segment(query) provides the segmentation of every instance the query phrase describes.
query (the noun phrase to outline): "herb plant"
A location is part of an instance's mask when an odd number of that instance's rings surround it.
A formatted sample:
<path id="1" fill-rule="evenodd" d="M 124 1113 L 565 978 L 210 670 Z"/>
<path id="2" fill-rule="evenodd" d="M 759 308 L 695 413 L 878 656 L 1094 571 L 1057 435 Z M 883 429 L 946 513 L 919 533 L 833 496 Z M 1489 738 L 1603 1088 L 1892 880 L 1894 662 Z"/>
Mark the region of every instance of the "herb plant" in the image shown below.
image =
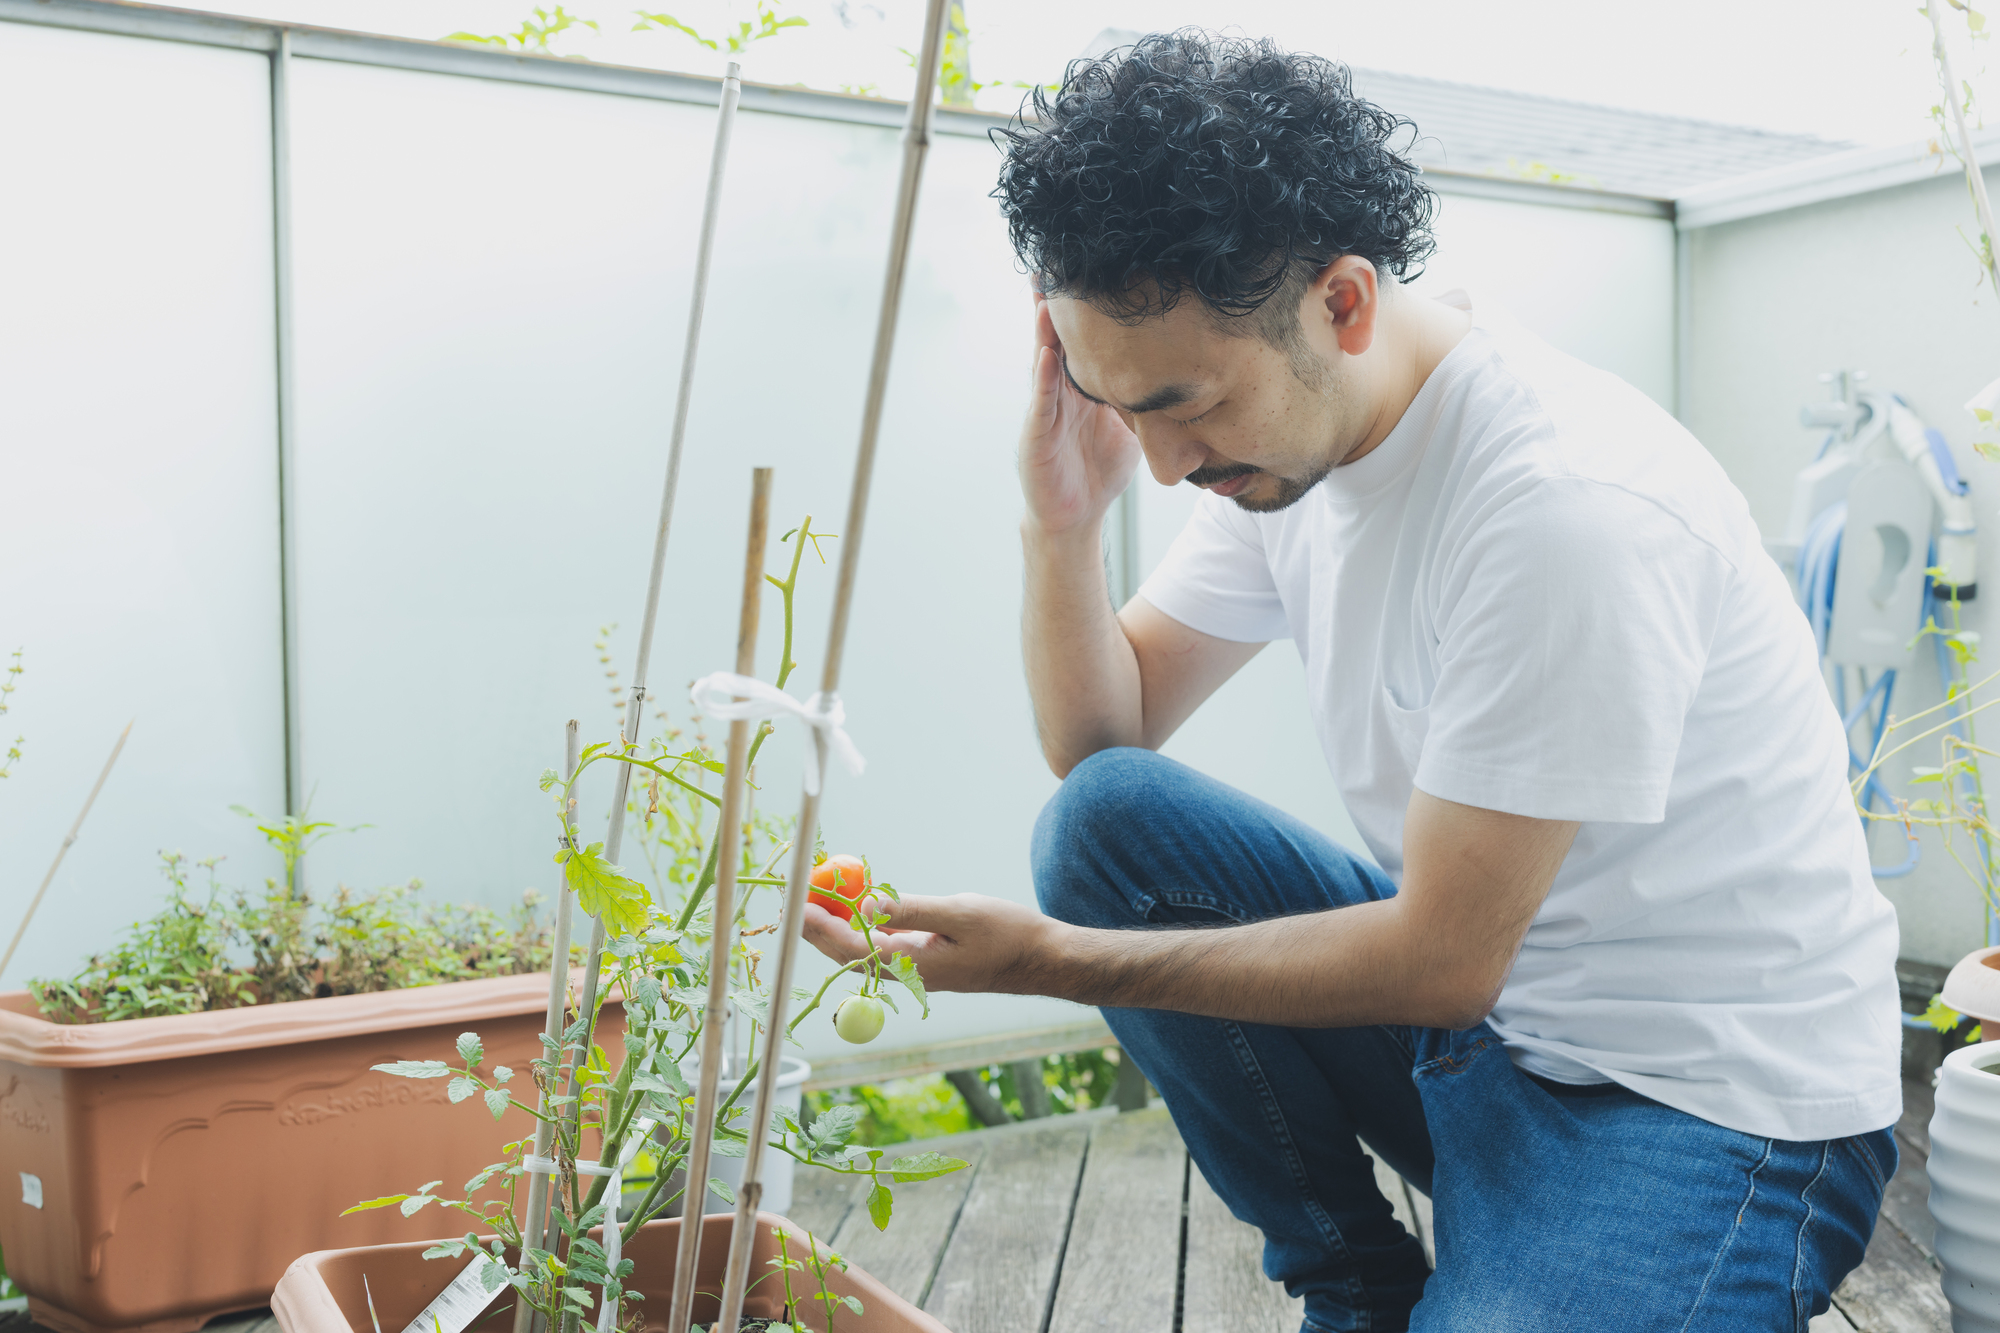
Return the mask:
<path id="1" fill-rule="evenodd" d="M 476 1100 L 497 1122 L 513 1110 L 552 1130 L 551 1210 L 545 1248 L 526 1246 L 525 1199 L 534 1132 L 501 1145 L 499 1159 L 452 1192 L 440 1191 L 440 1182 L 357 1204 L 347 1212 L 394 1206 L 410 1217 L 433 1203 L 470 1219 L 471 1231 L 427 1249 L 426 1257 L 456 1257 L 480 1249 L 495 1261 L 481 1270 L 490 1292 L 506 1285 L 552 1326 L 567 1330 L 591 1311 L 594 1286 L 625 1324 L 631 1260 L 612 1265 L 594 1227 L 620 1226 L 623 1247 L 646 1222 L 678 1209 L 688 1186 L 675 1183 L 692 1148 L 695 1094 L 681 1068 L 701 1042 L 708 977 L 712 898 L 720 841 L 704 806 L 719 810 L 722 798 L 705 784 L 723 768 L 705 744 L 674 752 L 662 741 L 645 752 L 624 740 L 589 745 L 567 777 L 547 770 L 540 781 L 555 803 L 564 884 L 582 910 L 602 920 L 607 936 L 595 1006 L 578 1013 L 573 992 L 562 1033 L 543 1036 L 544 1050 L 528 1072 L 537 1098 L 514 1095 L 515 1070 L 482 1066 L 483 1043 L 475 1032 L 460 1035 L 453 1060 L 408 1060 L 374 1068 L 411 1079 L 445 1078 L 452 1103 Z M 768 1147 L 803 1164 L 867 1180 L 866 1210 L 878 1229 L 890 1221 L 896 1184 L 925 1180 L 963 1168 L 966 1162 L 931 1151 L 884 1161 L 886 1150 L 852 1142 L 863 1111 L 852 1105 L 831 1107 L 806 1125 L 780 1107 Z M 577 785 L 591 768 L 615 762 L 633 767 L 647 822 L 660 817 L 669 867 L 661 897 L 605 857 L 602 842 L 586 842 L 577 817 Z M 902 955 L 884 959 L 872 933 L 886 918 L 861 911 L 853 923 L 871 947 L 868 956 L 833 973 L 814 995 L 795 992 L 802 1005 L 787 1027 L 788 1035 L 819 1008 L 834 980 L 858 972 L 861 995 L 887 1002 L 888 982 L 903 987 L 927 1014 L 927 995 L 913 965 Z M 588 1140 L 595 1138 L 597 1161 L 620 1162 L 632 1135 L 648 1136 L 653 1178 L 634 1206 L 606 1196 L 607 1177 L 577 1170 Z M 793 545 L 786 577 L 766 576 L 782 595 L 784 636 L 776 684 L 781 690 L 797 664 L 792 658 L 794 600 L 804 549 L 822 540 L 809 519 L 780 539 Z M 760 1070 L 751 1058 L 715 1110 L 712 1151 L 723 1157 L 745 1154 L 748 1089 Z M 735 1013 L 750 1025 L 752 1042 L 768 1016 L 769 987 L 757 977 L 754 952 L 740 941 L 731 954 L 730 996 Z M 624 1058 L 615 1066 L 597 1037 L 604 1002 L 615 992 L 624 998 Z M 785 886 L 771 870 L 791 844 L 782 840 L 763 862 L 747 858 L 737 882 L 747 891 Z M 808 1244 L 808 1257 L 785 1261 L 818 1273 L 823 1297 L 828 1258 Z M 751 765 L 772 729 L 760 727 L 748 755 Z M 735 1197 L 727 1183 L 710 1179 L 707 1187 L 726 1201 Z M 773 840 L 784 830 L 768 824 L 760 837 Z M 791 1301 L 790 1267 L 780 1265 Z"/>
<path id="2" fill-rule="evenodd" d="M 1979 656 L 1979 633 L 1963 628 L 1960 603 L 1955 593 L 1945 604 L 1949 626 L 1941 626 L 1932 614 L 1917 637 L 1937 641 L 1945 700 L 1908 717 L 1888 719 L 1869 762 L 1852 784 L 1864 818 L 1897 824 L 1912 838 L 1919 826 L 1937 830 L 1945 851 L 1980 891 L 1989 923 L 2000 910 L 2000 859 L 1994 844 L 1996 831 L 1989 814 L 1979 759 L 1995 753 L 1978 742 L 1976 715 L 1999 702 L 2000 697 L 1976 698 L 1978 692 L 2000 678 L 1999 672 L 1974 682 L 1971 674 Z M 1887 761 L 1934 737 L 1941 750 L 1937 766 L 1913 766 L 1910 786 L 1928 788 L 1931 794 L 1898 800 L 1890 811 L 1870 810 L 1863 796 L 1864 788 Z M 1942 1033 L 1952 1032 L 1964 1018 L 1934 995 L 1923 1017 Z M 1975 1026 L 1968 1040 L 1981 1040 L 1980 1030 Z M 1927 571 L 1934 579 L 1943 578 L 1944 570 Z"/>
<path id="3" fill-rule="evenodd" d="M 192 863 L 180 851 L 160 854 L 169 888 L 167 905 L 70 977 L 28 982 L 43 1016 L 60 1023 L 94 1023 L 388 990 L 544 970 L 549 966 L 550 930 L 538 911 L 540 896 L 530 889 L 511 915 L 476 906 L 430 906 L 419 901 L 420 880 L 363 894 L 341 886 L 322 908 L 294 884 L 304 849 L 336 828 L 300 816 L 257 824 L 285 865 L 285 880 L 266 879 L 262 893 L 223 889 L 216 874 L 219 856 Z"/>

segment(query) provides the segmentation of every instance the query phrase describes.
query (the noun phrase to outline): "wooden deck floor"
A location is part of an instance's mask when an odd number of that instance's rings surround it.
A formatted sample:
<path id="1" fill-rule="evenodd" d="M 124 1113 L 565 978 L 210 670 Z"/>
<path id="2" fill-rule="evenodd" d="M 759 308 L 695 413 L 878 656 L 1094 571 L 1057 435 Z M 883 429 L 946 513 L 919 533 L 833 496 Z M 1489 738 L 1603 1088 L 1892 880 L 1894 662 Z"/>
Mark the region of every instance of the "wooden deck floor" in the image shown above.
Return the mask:
<path id="1" fill-rule="evenodd" d="M 1064 1116 L 926 1143 L 971 1161 L 972 1169 L 897 1191 L 897 1211 L 888 1232 L 876 1232 L 844 1181 L 803 1172 L 791 1215 L 862 1267 L 961 1333 L 1297 1333 L 1303 1307 L 1260 1273 L 1261 1235 L 1232 1216 L 1190 1161 L 1163 1107 L 1140 1113 Z M 1897 1131 L 1903 1161 L 1887 1195 L 1866 1262 L 1836 1292 L 1834 1308 L 1812 1322 L 1812 1333 L 1950 1333 L 1932 1242 L 1933 1226 L 1926 1207 L 1931 1090 L 1914 1082 L 1906 1086 L 1906 1111 Z M 1378 1161 L 1376 1178 L 1404 1225 L 1420 1239 L 1435 1263 L 1429 1200 Z"/>
<path id="2" fill-rule="evenodd" d="M 955 1333 L 1297 1333 L 1302 1307 L 1260 1273 L 1261 1236 L 1230 1214 L 1189 1158 L 1164 1109 L 1067 1115 L 898 1148 L 899 1152 L 934 1148 L 968 1159 L 972 1169 L 896 1190 L 895 1218 L 886 1233 L 874 1230 L 851 1183 L 819 1172 L 800 1172 L 791 1217 L 892 1288 L 934 1314 Z M 1866 1262 L 1836 1292 L 1835 1308 L 1812 1323 L 1813 1333 L 1950 1333 L 1926 1207 L 1931 1089 L 1911 1083 L 1898 1133 L 1903 1163 L 1887 1195 Z M 1378 1162 L 1378 1180 L 1403 1223 L 1432 1251 L 1430 1201 Z M 205 1333 L 278 1333 L 267 1312 L 217 1322 Z M 25 1313 L 0 1317 L 0 1333 L 34 1333 Z"/>

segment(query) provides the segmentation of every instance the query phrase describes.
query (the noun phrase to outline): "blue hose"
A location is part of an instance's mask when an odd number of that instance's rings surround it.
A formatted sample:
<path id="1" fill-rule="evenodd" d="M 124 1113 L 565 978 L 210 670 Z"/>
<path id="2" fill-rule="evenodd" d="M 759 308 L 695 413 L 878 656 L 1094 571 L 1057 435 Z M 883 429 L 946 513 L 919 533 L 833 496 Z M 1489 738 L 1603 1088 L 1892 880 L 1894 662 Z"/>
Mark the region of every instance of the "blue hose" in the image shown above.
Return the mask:
<path id="1" fill-rule="evenodd" d="M 1848 510 L 1843 500 L 1828 506 L 1811 521 L 1797 561 L 1797 594 L 1811 624 L 1821 658 L 1827 650 L 1842 533 Z M 1879 749 L 1888 725 L 1897 672 L 1885 669 L 1851 710 L 1847 707 L 1845 668 L 1835 667 L 1835 701 L 1843 722 L 1851 773 L 1866 772 L 1870 761 Z M 1883 880 L 1911 875 L 1921 860 L 1921 846 L 1916 837 L 1907 833 L 1908 851 L 1902 863 L 1886 867 L 1870 865 L 1875 877 Z M 1855 755 L 1851 740 L 1853 727 L 1866 718 L 1871 703 L 1878 706 L 1868 758 Z M 1878 775 L 1870 773 L 1862 789 L 1863 809 L 1873 811 L 1879 801 L 1886 812 L 1895 806 Z M 1942 681 L 1951 679 L 1943 670 L 1943 642 L 1938 638 Z M 1930 610 L 1930 588 L 1927 581 L 1923 609 L 1927 615 Z"/>

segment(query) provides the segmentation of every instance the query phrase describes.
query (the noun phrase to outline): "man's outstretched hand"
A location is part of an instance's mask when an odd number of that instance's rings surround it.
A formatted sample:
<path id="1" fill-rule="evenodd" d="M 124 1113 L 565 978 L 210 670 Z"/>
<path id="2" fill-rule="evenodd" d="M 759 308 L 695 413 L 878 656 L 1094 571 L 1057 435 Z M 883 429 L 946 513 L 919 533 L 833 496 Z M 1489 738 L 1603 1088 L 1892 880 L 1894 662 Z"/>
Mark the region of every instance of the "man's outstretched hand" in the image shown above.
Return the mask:
<path id="1" fill-rule="evenodd" d="M 909 896 L 897 902 L 871 898 L 861 910 L 890 915 L 889 925 L 873 930 L 880 948 L 910 955 L 927 989 L 954 992 L 1047 993 L 1062 935 L 1072 928 L 1022 905 L 981 895 L 961 894 L 948 897 Z M 817 904 L 807 903 L 803 928 L 806 939 L 835 962 L 848 963 L 864 957 L 867 951 L 861 932 Z"/>

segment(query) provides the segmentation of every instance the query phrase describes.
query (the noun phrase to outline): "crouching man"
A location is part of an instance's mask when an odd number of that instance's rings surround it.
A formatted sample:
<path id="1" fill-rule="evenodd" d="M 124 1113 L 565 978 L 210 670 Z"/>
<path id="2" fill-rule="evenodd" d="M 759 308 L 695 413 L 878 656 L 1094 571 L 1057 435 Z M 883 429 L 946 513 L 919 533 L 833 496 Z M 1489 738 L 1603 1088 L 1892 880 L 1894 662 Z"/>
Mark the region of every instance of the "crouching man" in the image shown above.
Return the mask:
<path id="1" fill-rule="evenodd" d="M 1432 198 L 1396 145 L 1397 119 L 1354 96 L 1341 66 L 1259 45 L 1181 32 L 1083 63 L 1011 138 L 997 194 L 1038 290 L 1031 404 L 1021 443 L 1026 661 L 1044 752 L 1064 783 L 1035 828 L 1032 871 L 1044 915 L 987 897 L 909 898 L 887 909 L 930 989 L 1044 994 L 1096 1005 L 1165 1101 L 1207 1181 L 1266 1237 L 1265 1271 L 1304 1299 L 1306 1331 L 1800 1333 L 1863 1253 L 1896 1154 L 1889 1130 L 1900 1109 L 1894 918 L 1874 886 L 1846 780 L 1847 746 L 1817 670 L 1814 643 L 1739 494 L 1697 442 L 1641 393 L 1454 298 L 1422 299 L 1399 287 L 1429 253 Z M 1374 861 L 1354 856 L 1296 819 L 1155 753 L 1189 715 L 1269 641 L 1289 638 L 1305 663 L 1310 725 Z M 1104 516 L 1143 459 L 1156 481 L 1209 492 L 1139 596 L 1112 608 L 1100 558 Z M 1438 1269 L 1390 1214 L 1357 1138 L 1434 1199 Z M 810 937 L 835 959 L 858 956 L 857 936 L 811 907 Z"/>

